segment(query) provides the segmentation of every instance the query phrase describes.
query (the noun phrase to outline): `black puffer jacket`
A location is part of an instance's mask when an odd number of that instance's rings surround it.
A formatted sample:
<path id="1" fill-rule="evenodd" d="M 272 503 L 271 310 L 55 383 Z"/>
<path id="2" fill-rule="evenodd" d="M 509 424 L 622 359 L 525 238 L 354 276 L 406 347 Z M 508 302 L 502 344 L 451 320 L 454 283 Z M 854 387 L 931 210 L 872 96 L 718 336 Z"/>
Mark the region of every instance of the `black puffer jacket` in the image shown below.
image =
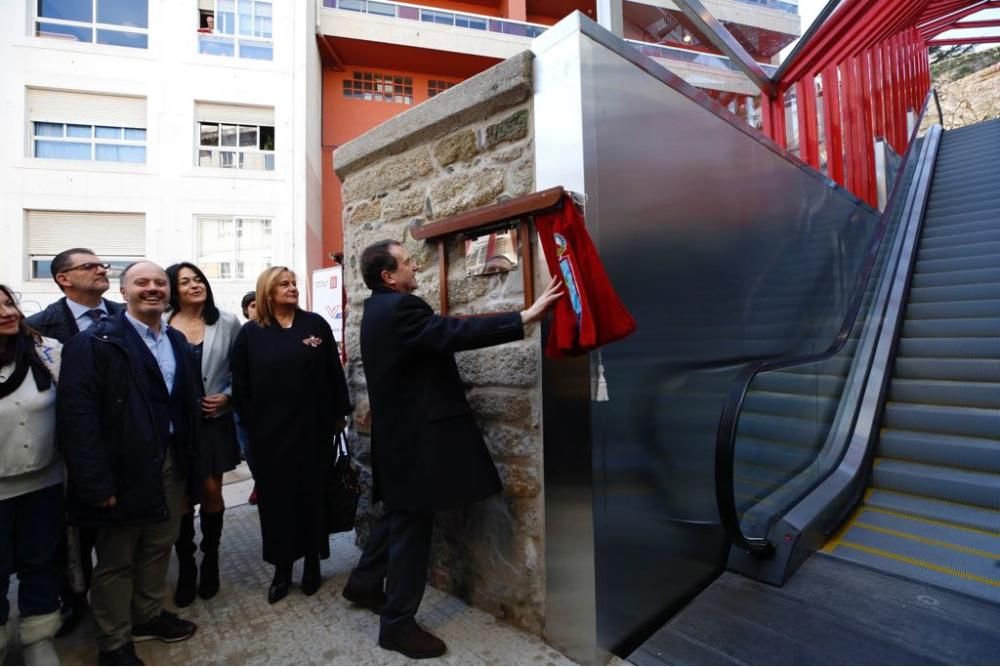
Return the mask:
<path id="1" fill-rule="evenodd" d="M 174 436 L 158 426 L 150 396 L 156 391 L 166 396 L 166 385 L 157 386 L 150 380 L 158 372 L 155 359 L 124 314 L 119 314 L 71 338 L 63 349 L 63 361 L 57 401 L 57 435 L 67 463 L 71 519 L 81 524 L 147 524 L 167 520 L 167 507 L 162 481 L 163 457 L 167 443 L 172 443 L 174 460 L 187 481 L 189 497 L 195 503 L 200 476 L 195 470 L 194 420 L 199 416 L 192 355 L 183 334 L 168 328 L 166 333 L 172 345 L 177 363 L 173 399 L 184 406 L 184 418 L 173 420 Z M 117 506 L 109 509 L 98 508 L 97 504 L 112 496 L 117 498 Z"/>

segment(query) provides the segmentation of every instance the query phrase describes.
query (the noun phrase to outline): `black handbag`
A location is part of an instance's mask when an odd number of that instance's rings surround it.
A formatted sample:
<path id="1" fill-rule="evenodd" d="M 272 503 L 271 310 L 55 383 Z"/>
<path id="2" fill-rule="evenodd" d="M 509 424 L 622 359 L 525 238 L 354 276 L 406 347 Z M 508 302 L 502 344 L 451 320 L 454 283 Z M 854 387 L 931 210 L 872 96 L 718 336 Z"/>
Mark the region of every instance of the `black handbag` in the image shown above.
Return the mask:
<path id="1" fill-rule="evenodd" d="M 335 460 L 329 468 L 326 499 L 327 503 L 327 525 L 329 533 L 349 532 L 354 529 L 356 512 L 361 491 L 361 487 L 358 475 L 352 464 L 345 434 L 341 432 L 335 436 Z"/>

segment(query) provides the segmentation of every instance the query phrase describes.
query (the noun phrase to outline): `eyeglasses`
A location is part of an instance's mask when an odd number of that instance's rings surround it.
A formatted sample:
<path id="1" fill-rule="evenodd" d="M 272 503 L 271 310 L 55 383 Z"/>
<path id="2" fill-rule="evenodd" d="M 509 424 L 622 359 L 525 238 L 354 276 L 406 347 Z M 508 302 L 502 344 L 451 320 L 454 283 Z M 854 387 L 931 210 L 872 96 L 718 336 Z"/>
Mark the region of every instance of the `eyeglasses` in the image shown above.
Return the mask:
<path id="1" fill-rule="evenodd" d="M 99 268 L 103 268 L 105 271 L 110 270 L 111 266 L 109 263 L 103 262 L 86 262 L 81 264 L 64 270 L 60 273 L 65 273 L 78 270 L 90 271 L 94 271 Z"/>

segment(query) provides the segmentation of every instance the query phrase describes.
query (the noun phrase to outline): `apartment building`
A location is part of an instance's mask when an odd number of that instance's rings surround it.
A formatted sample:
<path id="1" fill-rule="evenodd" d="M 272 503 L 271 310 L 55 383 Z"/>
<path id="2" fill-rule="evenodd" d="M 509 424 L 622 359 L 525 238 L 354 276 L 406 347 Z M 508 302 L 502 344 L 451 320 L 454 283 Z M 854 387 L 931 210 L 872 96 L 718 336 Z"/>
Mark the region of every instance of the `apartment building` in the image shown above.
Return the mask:
<path id="1" fill-rule="evenodd" d="M 70 246 L 88 246 L 118 269 L 137 257 L 147 257 L 164 265 L 179 260 L 194 261 L 207 272 L 222 307 L 235 310 L 243 293 L 252 287 L 261 267 L 284 263 L 301 272 L 321 264 L 320 62 L 315 37 L 315 3 L 284 0 L 11 0 L 0 29 L 0 114 L 12 137 L 0 147 L 0 231 L 0 280 L 21 292 L 25 311 L 35 312 L 59 296 L 48 267 L 53 254 Z"/>
<path id="2" fill-rule="evenodd" d="M 590 16 L 754 124 L 756 117 L 754 87 L 727 58 L 718 55 L 670 0 L 428 0 L 422 5 L 384 0 L 11 0 L 0 33 L 0 115 L 13 136 L 0 147 L 0 226 L 5 242 L 0 248 L 0 279 L 22 293 L 25 310 L 33 313 L 60 296 L 48 269 L 53 254 L 70 246 L 90 247 L 118 269 L 139 256 L 163 263 L 191 260 L 207 271 L 222 307 L 234 309 L 263 266 L 284 263 L 305 278 L 311 270 L 329 265 L 342 246 L 340 186 L 331 168 L 336 148 L 378 124 L 530 46 L 532 39 L 574 10 Z M 703 0 L 705 5 L 765 68 L 800 31 L 796 0 Z"/>

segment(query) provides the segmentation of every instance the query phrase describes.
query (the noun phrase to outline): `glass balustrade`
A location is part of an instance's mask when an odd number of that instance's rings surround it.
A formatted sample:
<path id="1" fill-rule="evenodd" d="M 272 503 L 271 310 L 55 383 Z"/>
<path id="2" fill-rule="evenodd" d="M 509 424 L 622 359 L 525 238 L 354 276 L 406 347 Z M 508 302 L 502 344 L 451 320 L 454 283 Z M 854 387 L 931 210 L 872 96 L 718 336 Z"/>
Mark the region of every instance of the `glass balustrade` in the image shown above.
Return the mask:
<path id="1" fill-rule="evenodd" d="M 329 8 L 430 23 L 530 38 L 537 37 L 546 30 L 547 26 L 486 16 L 447 11 L 428 7 L 375 0 L 323 0 L 323 7 Z"/>

